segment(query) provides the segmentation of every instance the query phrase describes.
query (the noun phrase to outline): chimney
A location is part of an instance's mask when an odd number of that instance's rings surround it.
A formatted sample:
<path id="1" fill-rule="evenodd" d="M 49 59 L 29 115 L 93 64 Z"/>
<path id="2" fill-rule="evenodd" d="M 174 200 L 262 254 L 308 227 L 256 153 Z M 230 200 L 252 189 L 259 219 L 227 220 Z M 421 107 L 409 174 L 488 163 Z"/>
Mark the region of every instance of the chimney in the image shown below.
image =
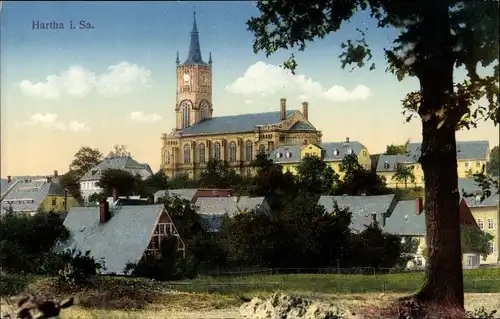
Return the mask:
<path id="1" fill-rule="evenodd" d="M 417 197 L 416 200 L 416 214 L 419 215 L 422 213 L 423 209 L 423 201 L 422 197 Z"/>
<path id="2" fill-rule="evenodd" d="M 346 143 L 349 143 L 349 137 L 346 137 Z"/>
<path id="3" fill-rule="evenodd" d="M 148 197 L 147 202 L 148 205 L 154 204 L 154 196 L 152 195 Z"/>
<path id="4" fill-rule="evenodd" d="M 280 101 L 280 120 L 282 121 L 286 119 L 286 98 L 281 98 Z"/>
<path id="5" fill-rule="evenodd" d="M 111 217 L 109 209 L 109 204 L 106 199 L 104 199 L 100 202 L 99 206 L 100 214 L 100 223 L 103 224 L 109 221 L 110 217 Z"/>
<path id="6" fill-rule="evenodd" d="M 371 215 L 372 218 L 371 221 L 372 226 L 376 226 L 377 222 L 377 217 L 375 212 L 374 211 Z"/>
<path id="7" fill-rule="evenodd" d="M 119 198 L 118 191 L 116 187 L 114 187 L 113 190 L 113 201 L 116 202 Z"/>
<path id="8" fill-rule="evenodd" d="M 56 170 L 55 169 L 53 174 L 54 178 L 57 178 L 58 176 L 58 171 Z"/>
<path id="9" fill-rule="evenodd" d="M 308 120 L 308 102 L 304 101 L 303 103 L 302 101 L 302 112 L 305 119 Z"/>
<path id="10" fill-rule="evenodd" d="M 12 182 L 12 176 L 8 175 L 10 176 L 7 176 L 7 180 L 9 184 L 10 183 Z"/>
<path id="11" fill-rule="evenodd" d="M 52 181 L 52 177 L 48 176 L 47 176 L 46 180 L 48 184 L 49 183 Z"/>

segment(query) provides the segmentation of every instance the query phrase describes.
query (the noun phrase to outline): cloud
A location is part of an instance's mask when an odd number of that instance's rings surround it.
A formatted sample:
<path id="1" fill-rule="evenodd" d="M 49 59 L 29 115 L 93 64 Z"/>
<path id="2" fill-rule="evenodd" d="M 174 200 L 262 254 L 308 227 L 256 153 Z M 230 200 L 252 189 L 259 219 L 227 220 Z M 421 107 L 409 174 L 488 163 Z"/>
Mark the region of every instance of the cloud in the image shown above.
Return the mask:
<path id="1" fill-rule="evenodd" d="M 360 100 L 365 100 L 373 94 L 370 89 L 363 85 L 359 85 L 350 91 L 343 87 L 336 85 L 328 89 L 323 88 L 321 84 L 303 75 L 293 75 L 290 71 L 282 69 L 281 67 L 269 64 L 259 61 L 248 68 L 242 77 L 237 78 L 234 82 L 226 86 L 226 91 L 236 94 L 249 95 L 258 94 L 266 96 L 277 93 L 286 89 L 299 93 L 300 97 L 320 97 L 330 101 L 341 102 L 346 102 Z"/>
<path id="2" fill-rule="evenodd" d="M 129 118 L 130 120 L 138 122 L 154 122 L 158 121 L 162 119 L 162 117 L 155 113 L 149 114 L 149 115 L 139 111 L 134 111 L 136 112 L 131 112 Z"/>
<path id="3" fill-rule="evenodd" d="M 147 86 L 151 85 L 151 71 L 143 67 L 125 61 L 108 67 L 108 72 L 99 75 L 81 66 L 73 66 L 57 75 L 48 75 L 45 82 L 38 82 L 34 83 L 29 80 L 24 80 L 20 82 L 21 91 L 26 95 L 48 99 L 57 99 L 65 95 L 80 98 L 87 96 L 93 89 L 104 96 L 114 96 L 129 93 L 135 88 Z"/>
<path id="4" fill-rule="evenodd" d="M 51 113 L 42 114 L 39 113 L 32 115 L 28 121 L 21 123 L 16 123 L 14 127 L 19 128 L 22 126 L 41 126 L 48 129 L 52 129 L 62 131 L 81 132 L 90 130 L 90 128 L 84 123 L 76 121 L 70 121 L 66 123 L 64 122 L 58 121 L 58 115 Z"/>
<path id="5" fill-rule="evenodd" d="M 244 100 L 244 103 L 247 104 L 253 104 L 253 101 L 251 100 Z"/>

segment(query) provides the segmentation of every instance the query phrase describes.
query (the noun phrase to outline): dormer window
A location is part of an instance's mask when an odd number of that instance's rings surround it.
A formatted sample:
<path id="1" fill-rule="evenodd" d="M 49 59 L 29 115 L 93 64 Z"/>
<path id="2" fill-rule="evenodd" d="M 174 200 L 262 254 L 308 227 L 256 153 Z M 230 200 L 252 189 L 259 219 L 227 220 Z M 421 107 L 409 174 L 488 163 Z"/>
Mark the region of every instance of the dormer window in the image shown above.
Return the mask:
<path id="1" fill-rule="evenodd" d="M 278 158 L 278 159 L 282 157 L 282 153 L 278 152 L 277 154 L 276 152 L 276 158 Z"/>
<path id="2" fill-rule="evenodd" d="M 347 154 L 350 155 L 352 155 L 353 154 L 353 150 L 350 148 L 347 149 Z"/>
<path id="3" fill-rule="evenodd" d="M 386 161 L 384 163 L 384 167 L 385 169 L 389 169 L 390 168 L 390 164 Z"/>
<path id="4" fill-rule="evenodd" d="M 334 149 L 333 151 L 333 155 L 336 156 L 340 155 L 339 154 L 339 150 L 338 149 Z"/>
<path id="5" fill-rule="evenodd" d="M 292 157 L 292 153 L 290 152 L 286 152 L 285 155 L 286 158 L 291 158 Z"/>

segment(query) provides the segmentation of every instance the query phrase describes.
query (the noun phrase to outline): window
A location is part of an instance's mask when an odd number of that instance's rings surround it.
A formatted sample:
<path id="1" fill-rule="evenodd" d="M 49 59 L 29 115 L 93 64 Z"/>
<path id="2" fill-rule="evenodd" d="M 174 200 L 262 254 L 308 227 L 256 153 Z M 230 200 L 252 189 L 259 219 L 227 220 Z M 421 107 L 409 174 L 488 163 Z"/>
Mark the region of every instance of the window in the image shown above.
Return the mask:
<path id="1" fill-rule="evenodd" d="M 199 163 L 204 163 L 206 162 L 205 147 L 205 146 L 202 142 L 198 147 Z"/>
<path id="2" fill-rule="evenodd" d="M 484 230 L 484 223 L 483 219 L 478 219 L 477 222 L 478 225 L 481 230 Z"/>
<path id="3" fill-rule="evenodd" d="M 423 262 L 421 257 L 417 257 L 416 260 L 416 265 L 417 267 L 421 267 L 423 266 Z"/>
<path id="4" fill-rule="evenodd" d="M 52 198 L 52 206 L 56 206 L 57 204 L 57 199 L 56 198 Z"/>
<path id="5" fill-rule="evenodd" d="M 488 251 L 490 254 L 494 252 L 495 250 L 495 248 L 493 242 L 489 242 L 488 245 Z"/>
<path id="6" fill-rule="evenodd" d="M 263 144 L 259 145 L 258 152 L 260 154 L 265 154 L 265 145 L 261 145 Z"/>
<path id="7" fill-rule="evenodd" d="M 352 155 L 353 154 L 353 150 L 350 148 L 348 148 L 347 153 L 348 155 Z"/>
<path id="8" fill-rule="evenodd" d="M 278 152 L 276 154 L 276 158 L 278 159 L 282 157 L 282 153 Z"/>
<path id="9" fill-rule="evenodd" d="M 386 161 L 384 163 L 384 167 L 385 169 L 389 169 L 390 168 L 390 164 Z"/>
<path id="10" fill-rule="evenodd" d="M 234 142 L 230 142 L 229 147 L 229 161 L 232 162 L 236 162 L 237 154 L 237 147 L 235 142 L 233 141 Z"/>
<path id="11" fill-rule="evenodd" d="M 367 152 L 368 151 L 364 150 L 363 149 L 362 154 L 365 158 L 367 156 Z"/>
<path id="12" fill-rule="evenodd" d="M 184 163 L 187 164 L 191 162 L 190 157 L 190 147 L 187 143 L 185 146 L 184 144 Z"/>
<path id="13" fill-rule="evenodd" d="M 169 151 L 165 151 L 164 156 L 164 163 L 166 164 L 170 164 L 170 156 Z"/>
<path id="14" fill-rule="evenodd" d="M 476 167 L 481 167 L 481 163 L 478 161 L 476 161 Z"/>
<path id="15" fill-rule="evenodd" d="M 206 119 L 209 118 L 209 103 L 205 100 L 203 100 L 200 104 L 201 111 L 201 115 L 202 119 Z"/>
<path id="16" fill-rule="evenodd" d="M 307 151 L 305 154 L 306 157 L 309 157 L 310 155 L 309 151 L 308 153 Z"/>
<path id="17" fill-rule="evenodd" d="M 338 156 L 339 154 L 339 150 L 338 149 L 334 149 L 333 152 L 334 156 Z"/>
<path id="18" fill-rule="evenodd" d="M 291 158 L 292 157 L 292 153 L 290 152 L 286 152 L 285 155 L 286 158 Z"/>
<path id="19" fill-rule="evenodd" d="M 252 161 L 253 159 L 253 145 L 252 141 L 248 140 L 246 141 L 245 150 L 245 160 L 248 161 Z"/>
<path id="20" fill-rule="evenodd" d="M 467 256 L 467 264 L 468 266 L 472 266 L 476 265 L 476 256 Z"/>
<path id="21" fill-rule="evenodd" d="M 189 127 L 190 123 L 190 108 L 191 104 L 189 101 L 186 101 L 182 102 L 182 119 L 181 128 L 184 128 Z"/>
<path id="22" fill-rule="evenodd" d="M 494 224 L 493 219 L 488 219 L 488 228 L 489 230 L 493 230 L 494 228 Z"/>
<path id="23" fill-rule="evenodd" d="M 469 168 L 470 164 L 470 162 L 465 162 L 465 167 L 468 168 Z"/>
<path id="24" fill-rule="evenodd" d="M 220 160 L 221 158 L 221 144 L 219 142 L 215 142 L 213 148 L 214 159 L 216 160 Z"/>

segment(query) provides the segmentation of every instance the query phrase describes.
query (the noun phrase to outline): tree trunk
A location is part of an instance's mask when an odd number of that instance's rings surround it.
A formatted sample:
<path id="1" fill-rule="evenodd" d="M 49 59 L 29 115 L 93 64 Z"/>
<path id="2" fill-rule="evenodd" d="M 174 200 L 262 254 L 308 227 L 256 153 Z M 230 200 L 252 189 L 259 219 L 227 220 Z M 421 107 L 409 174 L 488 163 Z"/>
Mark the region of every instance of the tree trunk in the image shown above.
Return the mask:
<path id="1" fill-rule="evenodd" d="M 448 7 L 445 1 L 436 1 L 427 7 L 422 24 L 423 39 L 421 49 L 426 58 L 422 63 L 418 76 L 420 81 L 422 98 L 419 113 L 422 119 L 422 140 L 420 160 L 424 173 L 426 199 L 425 204 L 427 229 L 426 233 L 428 252 L 429 256 L 426 269 L 426 281 L 422 288 L 416 295 L 417 299 L 424 302 L 435 303 L 448 308 L 464 310 L 463 279 L 461 254 L 457 160 L 455 131 L 459 117 L 459 111 L 453 108 L 451 97 L 453 90 L 453 75 L 454 61 L 451 42 Z M 442 117 L 436 114 L 444 109 L 448 118 L 441 127 Z"/>

